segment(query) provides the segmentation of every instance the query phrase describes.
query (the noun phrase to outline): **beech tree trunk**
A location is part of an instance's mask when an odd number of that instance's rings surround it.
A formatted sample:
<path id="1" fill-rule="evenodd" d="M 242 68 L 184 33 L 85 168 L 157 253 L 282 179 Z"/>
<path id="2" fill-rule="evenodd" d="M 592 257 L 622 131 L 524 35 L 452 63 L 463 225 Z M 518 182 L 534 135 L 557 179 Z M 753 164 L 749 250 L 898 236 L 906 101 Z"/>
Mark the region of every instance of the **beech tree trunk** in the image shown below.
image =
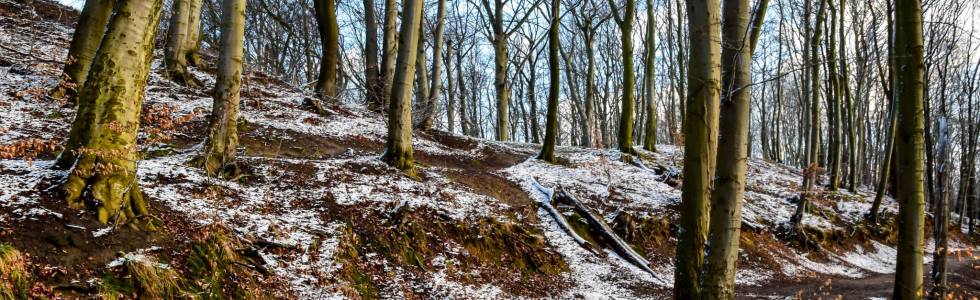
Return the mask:
<path id="1" fill-rule="evenodd" d="M 711 196 L 709 234 L 709 246 L 702 281 L 702 299 L 734 299 L 736 263 L 738 256 L 740 236 L 741 216 L 745 185 L 746 163 L 748 159 L 751 89 L 752 51 L 752 40 L 748 35 L 750 4 L 748 0 L 725 0 L 724 4 L 722 32 L 722 91 L 719 127 L 720 134 L 717 152 L 717 166 L 713 191 Z M 761 19 L 765 15 L 761 6 L 755 17 Z M 752 28 L 753 36 L 757 29 Z"/>
<path id="2" fill-rule="evenodd" d="M 559 9 L 560 0 L 551 0 L 551 9 L 552 19 L 549 30 L 549 55 L 548 59 L 549 67 L 549 76 L 550 84 L 549 88 L 548 105 L 544 141 L 541 152 L 537 158 L 552 163 L 556 162 L 554 152 L 557 141 L 558 127 L 558 101 L 560 86 L 559 59 L 558 61 L 560 43 L 559 40 L 560 15 Z"/>
<path id="3" fill-rule="evenodd" d="M 619 149 L 624 154 L 623 158 L 627 159 L 635 152 L 633 148 L 633 131 L 635 92 L 635 78 L 633 60 L 632 29 L 635 12 L 635 0 L 626 0 L 623 10 L 622 16 L 619 11 L 613 0 L 608 0 L 613 10 L 613 15 L 621 32 L 622 56 L 623 64 L 622 77 L 622 105 L 617 136 Z"/>
<path id="4" fill-rule="evenodd" d="M 367 109 L 374 111 L 378 111 L 382 109 L 383 105 L 382 95 L 383 91 L 383 85 L 380 67 L 378 59 L 377 26 L 375 18 L 375 9 L 374 0 L 363 0 L 365 27 L 365 38 L 366 38 L 364 50 L 365 62 L 365 88 Z"/>
<path id="5" fill-rule="evenodd" d="M 220 41 L 220 52 L 215 87 L 213 92 L 214 102 L 209 124 L 209 134 L 205 143 L 202 166 L 207 174 L 213 176 L 219 175 L 235 164 L 236 152 L 238 144 L 237 124 L 239 109 L 240 91 L 243 68 L 242 64 L 246 0 L 223 0 L 222 7 L 222 29 Z"/>
<path id="6" fill-rule="evenodd" d="M 895 286 L 893 294 L 894 299 L 920 299 L 923 295 L 923 258 L 925 193 L 924 180 L 924 137 L 923 112 L 924 69 L 921 0 L 895 0 L 894 48 L 896 65 L 901 71 L 896 73 L 895 94 L 898 105 L 899 117 L 895 143 L 896 154 L 897 200 L 899 207 L 898 223 L 899 227 Z"/>
<path id="7" fill-rule="evenodd" d="M 813 187 L 818 178 L 820 165 L 819 153 L 820 143 L 820 76 L 819 49 L 825 15 L 827 0 L 821 0 L 819 6 L 813 33 L 810 43 L 810 68 L 810 106 L 809 115 L 810 124 L 806 158 L 807 165 L 804 173 L 803 188 L 796 210 L 790 221 L 793 225 L 794 229 L 797 233 L 802 233 L 802 220 L 808 205 L 808 199 L 813 192 Z"/>
<path id="8" fill-rule="evenodd" d="M 655 98 L 655 55 L 656 48 L 655 41 L 655 28 L 656 30 L 655 15 L 652 0 L 646 0 L 647 11 L 646 54 L 644 69 L 644 75 L 646 91 L 645 94 L 646 118 L 644 129 L 645 131 L 643 143 L 644 150 L 652 151 L 656 151 L 657 135 L 657 112 Z"/>
<path id="9" fill-rule="evenodd" d="M 338 82 L 337 78 L 339 51 L 339 33 L 334 0 L 314 0 L 314 6 L 317 22 L 317 26 L 320 36 L 322 48 L 322 55 L 320 63 L 319 74 L 315 88 L 316 93 L 321 100 L 335 102 L 338 95 Z"/>
<path id="10" fill-rule="evenodd" d="M 146 220 L 149 211 L 136 177 L 136 165 L 139 155 L 136 143 L 140 121 L 139 117 L 151 60 L 163 0 L 120 0 L 116 12 L 111 19 L 94 61 L 85 86 L 79 96 L 79 111 L 72 125 L 70 140 L 78 141 L 79 147 L 67 150 L 79 154 L 62 188 L 68 205 L 74 208 L 83 209 L 87 203 L 95 203 L 94 209 L 100 222 L 120 225 L 124 224 L 152 231 L 154 225 Z"/>
<path id="11" fill-rule="evenodd" d="M 202 58 L 199 53 L 201 41 L 201 28 L 202 0 L 188 0 L 190 1 L 189 5 L 190 13 L 188 21 L 188 29 L 184 44 L 184 54 L 188 65 L 198 67 L 202 65 Z"/>
<path id="12" fill-rule="evenodd" d="M 382 104 L 382 108 L 388 108 L 395 70 L 395 66 L 397 51 L 397 33 L 396 26 L 398 14 L 398 10 L 396 6 L 396 0 L 385 0 L 384 13 L 383 36 L 381 71 L 382 75 L 382 82 L 383 86 L 381 90 Z"/>
<path id="13" fill-rule="evenodd" d="M 688 95 L 684 130 L 685 142 L 681 211 L 675 270 L 674 298 L 679 299 L 699 299 L 701 292 L 700 284 L 708 222 L 708 201 L 711 182 L 714 177 L 718 130 L 719 99 L 721 90 L 720 65 L 720 6 L 718 0 L 689 1 L 688 18 L 691 30 L 689 35 L 690 49 Z"/>
<path id="14" fill-rule="evenodd" d="M 403 14 L 399 37 L 398 53 L 388 112 L 389 118 L 385 150 L 382 160 L 395 167 L 404 171 L 410 175 L 414 175 L 413 167 L 414 161 L 412 143 L 412 112 L 413 76 L 415 72 L 415 67 L 422 16 L 423 0 L 403 0 Z"/>
<path id="15" fill-rule="evenodd" d="M 115 0 L 87 0 L 81 12 L 73 35 L 65 65 L 63 81 L 51 93 L 52 98 L 66 98 L 69 103 L 76 104 L 79 91 L 84 85 L 93 60 L 100 44 L 112 13 Z"/>
<path id="16" fill-rule="evenodd" d="M 442 59 L 443 53 L 443 37 L 445 29 L 446 0 L 439 0 L 437 11 L 437 26 L 435 34 L 435 39 L 433 45 L 432 72 L 430 80 L 431 84 L 428 96 L 425 100 L 425 110 L 422 112 L 424 117 L 419 127 L 423 130 L 427 130 L 432 128 L 436 113 L 436 107 L 438 106 L 441 94 L 440 91 L 441 90 L 443 61 Z"/>
<path id="17" fill-rule="evenodd" d="M 187 69 L 188 64 L 187 57 L 187 41 L 191 31 L 191 21 L 192 17 L 191 4 L 194 0 L 174 0 L 172 6 L 172 14 L 170 20 L 165 50 L 165 73 L 166 77 L 178 84 L 190 87 L 196 87 L 196 81 Z"/>

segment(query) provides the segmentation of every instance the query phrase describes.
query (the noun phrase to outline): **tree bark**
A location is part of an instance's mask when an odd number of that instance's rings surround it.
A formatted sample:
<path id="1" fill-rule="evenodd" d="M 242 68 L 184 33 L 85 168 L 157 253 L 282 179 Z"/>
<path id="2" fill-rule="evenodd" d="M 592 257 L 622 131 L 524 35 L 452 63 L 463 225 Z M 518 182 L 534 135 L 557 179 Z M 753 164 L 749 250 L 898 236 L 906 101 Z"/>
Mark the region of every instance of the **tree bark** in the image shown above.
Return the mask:
<path id="1" fill-rule="evenodd" d="M 150 66 L 156 34 L 162 6 L 162 0 L 149 1 L 139 0 L 120 0 L 118 4 L 117 13 L 113 15 L 79 99 L 80 109 L 72 126 L 70 138 L 79 142 L 79 148 L 70 150 L 79 154 L 62 188 L 68 205 L 78 209 L 86 208 L 86 203 L 95 203 L 94 209 L 100 222 L 120 225 L 124 224 L 152 231 L 154 225 L 145 219 L 150 213 L 136 177 L 136 162 L 139 157 L 136 143 L 139 126 L 139 117 Z"/>
<path id="2" fill-rule="evenodd" d="M 435 39 L 433 44 L 432 73 L 430 80 L 431 84 L 425 108 L 423 112 L 424 116 L 420 128 L 424 130 L 428 130 L 432 127 L 436 113 L 436 108 L 439 102 L 441 93 L 440 92 L 442 80 L 442 75 L 443 37 L 445 29 L 446 0 L 439 0 L 437 11 L 437 26 L 435 34 Z"/>
<path id="3" fill-rule="evenodd" d="M 66 98 L 69 103 L 76 104 L 77 96 L 84 85 L 93 60 L 100 44 L 112 13 L 115 0 L 87 0 L 81 12 L 73 35 L 65 65 L 63 82 L 58 85 L 51 93 L 52 98 Z"/>
<path id="4" fill-rule="evenodd" d="M 617 136 L 619 149 L 624 155 L 623 159 L 629 159 L 630 155 L 634 154 L 633 143 L 633 132 L 635 93 L 635 78 L 633 60 L 632 30 L 635 11 L 635 0 L 626 0 L 622 15 L 621 16 L 613 0 L 608 0 L 613 10 L 613 14 L 620 29 L 621 34 L 623 73 L 623 88 L 622 105 L 619 123 L 619 128 Z"/>
<path id="5" fill-rule="evenodd" d="M 655 17 L 652 0 L 646 0 L 647 12 L 646 52 L 644 76 L 646 89 L 645 96 L 646 115 L 644 140 L 643 141 L 643 148 L 649 151 L 656 151 L 657 135 L 657 112 L 655 98 L 655 55 L 656 48 L 655 43 L 655 32 L 656 28 Z"/>
<path id="6" fill-rule="evenodd" d="M 721 90 L 720 75 L 720 6 L 718 0 L 706 0 L 704 1 L 689 1 L 688 6 L 690 54 L 688 95 L 684 131 L 685 141 L 682 201 L 680 209 L 679 234 L 677 248 L 677 260 L 675 274 L 674 297 L 678 299 L 699 299 L 701 292 L 700 285 L 704 251 L 708 224 L 708 203 L 711 181 L 714 177 L 718 130 L 719 99 Z"/>
<path id="7" fill-rule="evenodd" d="M 738 257 L 742 207 L 745 185 L 746 164 L 748 157 L 751 90 L 751 79 L 753 41 L 747 34 L 750 20 L 748 0 L 725 0 L 724 4 L 722 32 L 722 91 L 719 127 L 720 134 L 717 152 L 717 166 L 713 191 L 711 195 L 710 216 L 708 239 L 709 246 L 702 287 L 702 299 L 734 299 L 736 262 Z M 765 12 L 761 6 L 757 14 Z M 757 15 L 757 20 L 765 17 Z"/>
<path id="8" fill-rule="evenodd" d="M 810 123 L 809 138 L 807 144 L 807 165 L 804 174 L 804 189 L 801 195 L 795 212 L 790 221 L 794 229 L 798 233 L 802 233 L 802 220 L 807 208 L 809 198 L 813 192 L 813 187 L 819 176 L 820 162 L 819 158 L 820 138 L 820 76 L 819 49 L 825 15 L 827 0 L 820 0 L 819 7 L 817 13 L 816 21 L 810 43 L 810 67 L 810 105 L 809 118 Z"/>
<path id="9" fill-rule="evenodd" d="M 553 163 L 556 163 L 554 152 L 557 140 L 558 122 L 558 101 L 560 85 L 559 62 L 558 58 L 560 45 L 559 40 L 560 15 L 559 8 L 560 0 L 551 0 L 551 9 L 552 19 L 548 33 L 549 39 L 549 78 L 550 82 L 544 142 L 540 153 L 538 159 Z M 572 66 L 565 66 L 570 68 Z"/>
<path id="10" fill-rule="evenodd" d="M 381 89 L 382 107 L 387 108 L 389 103 L 395 70 L 395 66 L 397 51 L 397 33 L 396 26 L 398 14 L 398 10 L 396 6 L 396 0 L 385 0 L 384 13 L 383 36 L 381 71 L 383 77 L 382 82 L 383 85 Z"/>
<path id="11" fill-rule="evenodd" d="M 196 87 L 196 82 L 192 75 L 187 71 L 187 39 L 189 35 L 192 15 L 191 8 L 191 3 L 194 0 L 174 0 L 172 6 L 172 13 L 169 26 L 164 59 L 166 69 L 165 73 L 166 77 L 178 84 L 190 87 Z"/>
<path id="12" fill-rule="evenodd" d="M 414 176 L 413 165 L 414 164 L 412 142 L 412 105 L 413 75 L 415 71 L 415 67 L 422 15 L 423 0 L 403 0 L 403 15 L 399 38 L 398 53 L 388 112 L 389 118 L 385 150 L 382 159 L 389 164 L 408 173 L 410 176 Z"/>
<path id="13" fill-rule="evenodd" d="M 368 109 L 373 111 L 377 111 L 381 110 L 384 104 L 382 99 L 383 87 L 383 82 L 380 73 L 381 71 L 378 59 L 377 24 L 375 17 L 375 9 L 374 0 L 363 0 L 364 9 L 365 31 L 365 79 L 366 104 Z"/>
<path id="14" fill-rule="evenodd" d="M 238 144 L 237 124 L 239 109 L 240 91 L 243 69 L 242 63 L 244 35 L 246 0 L 224 0 L 222 4 L 222 28 L 220 42 L 220 52 L 215 87 L 213 93 L 214 100 L 212 113 L 210 117 L 209 134 L 206 140 L 201 164 L 208 175 L 215 176 L 225 172 L 227 168 L 235 165 L 236 151 Z"/>
<path id="15" fill-rule="evenodd" d="M 338 94 L 338 82 L 337 78 L 339 51 L 339 31 L 334 0 L 314 0 L 314 6 L 317 22 L 317 26 L 320 36 L 322 51 L 322 55 L 320 63 L 319 74 L 315 87 L 315 91 L 318 97 L 322 100 L 336 103 Z"/>
<path id="16" fill-rule="evenodd" d="M 893 295 L 894 299 L 917 299 L 923 297 L 923 269 L 924 213 L 925 192 L 924 183 L 924 136 L 923 114 L 924 67 L 921 0 L 895 0 L 894 48 L 896 65 L 903 71 L 896 73 L 895 94 L 899 110 L 895 143 L 897 168 L 896 175 L 899 183 L 897 187 L 897 201 L 899 204 L 898 227 L 898 248 L 895 285 Z"/>

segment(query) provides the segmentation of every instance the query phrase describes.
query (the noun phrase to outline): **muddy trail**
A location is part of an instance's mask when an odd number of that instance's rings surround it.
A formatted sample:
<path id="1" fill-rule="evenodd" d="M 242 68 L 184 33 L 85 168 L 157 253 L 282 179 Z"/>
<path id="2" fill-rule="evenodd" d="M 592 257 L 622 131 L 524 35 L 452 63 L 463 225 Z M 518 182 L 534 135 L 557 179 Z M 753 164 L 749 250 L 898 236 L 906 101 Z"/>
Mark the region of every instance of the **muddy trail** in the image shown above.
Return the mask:
<path id="1" fill-rule="evenodd" d="M 876 274 L 862 278 L 848 278 L 825 276 L 817 276 L 792 280 L 784 280 L 766 283 L 760 286 L 739 288 L 739 299 L 780 298 L 809 299 L 887 299 L 891 297 L 894 280 L 894 273 Z M 980 258 L 967 251 L 959 251 L 949 256 L 948 267 L 948 276 L 950 299 L 977 299 L 980 295 Z M 933 265 L 928 263 L 924 268 L 925 272 L 925 291 L 930 291 L 933 285 L 930 275 Z"/>

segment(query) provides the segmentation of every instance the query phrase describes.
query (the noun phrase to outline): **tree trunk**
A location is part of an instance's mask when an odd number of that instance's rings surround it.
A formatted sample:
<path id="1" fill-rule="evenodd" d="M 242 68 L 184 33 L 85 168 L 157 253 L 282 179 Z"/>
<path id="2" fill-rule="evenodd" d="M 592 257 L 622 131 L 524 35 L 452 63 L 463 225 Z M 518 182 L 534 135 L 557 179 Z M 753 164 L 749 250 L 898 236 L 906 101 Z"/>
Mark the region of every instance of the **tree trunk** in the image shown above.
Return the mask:
<path id="1" fill-rule="evenodd" d="M 948 242 L 948 221 L 949 217 L 948 202 L 948 191 L 949 181 L 948 172 L 950 169 L 947 164 L 949 157 L 948 153 L 949 141 L 949 130 L 947 126 L 945 118 L 941 118 L 938 123 L 939 139 L 939 144 L 937 148 L 938 154 L 937 177 L 938 187 L 935 194 L 937 201 L 933 205 L 934 233 L 935 248 L 933 263 L 933 268 L 931 276 L 933 282 L 933 286 L 930 297 L 933 299 L 947 299 L 948 289 L 947 264 Z"/>
<path id="2" fill-rule="evenodd" d="M 647 13 L 646 52 L 644 76 L 646 89 L 645 96 L 646 116 L 643 148 L 649 151 L 656 151 L 657 135 L 657 112 L 655 98 L 655 56 L 656 47 L 655 42 L 655 15 L 652 0 L 647 0 Z"/>
<path id="3" fill-rule="evenodd" d="M 494 56 L 494 85 L 496 93 L 496 114 L 497 118 L 495 128 L 496 140 L 501 141 L 509 141 L 509 104 L 510 92 L 507 80 L 508 66 L 508 58 L 506 49 L 507 43 L 507 37 L 501 28 L 499 33 L 495 33 L 493 42 Z"/>
<path id="4" fill-rule="evenodd" d="M 540 154 L 537 158 L 552 163 L 556 162 L 554 152 L 557 140 L 558 128 L 558 101 L 560 85 L 559 62 L 558 57 L 559 53 L 559 31 L 560 23 L 559 0 L 551 0 L 551 8 L 552 20 L 549 30 L 549 55 L 548 59 L 549 65 L 549 78 L 550 82 L 544 143 Z M 568 65 L 566 67 L 570 68 L 572 66 Z"/>
<path id="5" fill-rule="evenodd" d="M 188 23 L 188 28 L 187 35 L 185 38 L 184 53 L 188 65 L 198 67 L 202 65 L 203 61 L 199 53 L 201 41 L 201 34 L 202 28 L 201 24 L 202 2 L 204 0 L 189 0 L 190 2 L 189 6 L 190 12 Z"/>
<path id="6" fill-rule="evenodd" d="M 738 256 L 742 206 L 745 186 L 746 163 L 748 159 L 749 132 L 751 96 L 752 45 L 745 45 L 752 42 L 747 35 L 749 23 L 749 0 L 725 0 L 724 4 L 722 34 L 722 91 L 719 127 L 720 134 L 717 152 L 717 166 L 713 191 L 711 196 L 708 251 L 704 270 L 702 299 L 734 299 L 736 263 Z M 764 11 L 761 6 L 756 18 L 762 19 Z"/>
<path id="7" fill-rule="evenodd" d="M 820 76 L 819 49 L 825 15 L 827 0 L 821 0 L 819 6 L 817 13 L 816 21 L 810 43 L 810 91 L 810 104 L 809 119 L 810 123 L 809 138 L 807 144 L 807 165 L 804 174 L 804 189 L 801 195 L 795 212 L 790 221 L 793 225 L 794 229 L 797 233 L 802 233 L 802 219 L 807 209 L 808 199 L 813 192 L 813 187 L 818 178 L 820 161 L 818 156 L 820 145 Z"/>
<path id="8" fill-rule="evenodd" d="M 192 75 L 187 71 L 187 39 L 190 31 L 191 11 L 191 3 L 194 0 L 174 0 L 172 6 L 172 13 L 169 25 L 167 41 L 166 42 L 165 57 L 166 77 L 180 85 L 184 85 L 188 87 L 196 87 L 196 82 Z"/>
<path id="9" fill-rule="evenodd" d="M 338 94 L 338 82 L 337 78 L 339 51 L 339 33 L 334 0 L 314 0 L 314 6 L 317 22 L 317 26 L 320 36 L 322 51 L 322 55 L 320 63 L 319 73 L 315 88 L 316 95 L 323 101 L 336 102 Z"/>
<path id="10" fill-rule="evenodd" d="M 152 231 L 154 225 L 146 221 L 149 211 L 136 177 L 136 164 L 139 154 L 136 146 L 140 112 L 151 61 L 156 33 L 162 7 L 162 0 L 149 1 L 139 0 L 120 0 L 118 4 L 117 13 L 113 15 L 92 66 L 86 85 L 79 97 L 79 111 L 73 124 L 70 138 L 79 142 L 79 147 L 69 151 L 76 151 L 79 155 L 62 188 L 67 202 L 71 207 L 79 209 L 86 207 L 86 203 L 97 203 L 94 209 L 100 222 L 120 225 L 125 224 Z"/>
<path id="11" fill-rule="evenodd" d="M 898 225 L 899 223 L 898 248 L 895 287 L 893 294 L 894 299 L 917 299 L 923 296 L 923 269 L 924 215 L 924 145 L 922 112 L 923 108 L 924 70 L 921 2 L 917 0 L 895 0 L 894 48 L 896 65 L 903 71 L 896 73 L 895 94 L 899 109 L 899 118 L 895 141 L 897 169 L 896 176 L 899 181 L 897 199 L 899 206 Z"/>
<path id="12" fill-rule="evenodd" d="M 395 70 L 395 66 L 397 51 L 397 36 L 396 26 L 398 14 L 398 10 L 396 6 L 396 0 L 385 0 L 384 13 L 383 36 L 381 71 L 383 77 L 382 82 L 381 94 L 382 108 L 388 107 L 390 98 L 392 94 L 391 92 Z"/>
<path id="13" fill-rule="evenodd" d="M 430 79 L 431 85 L 425 108 L 423 112 L 424 116 L 420 128 L 424 130 L 428 130 L 432 127 L 436 113 L 436 108 L 439 102 L 442 79 L 442 73 L 443 37 L 445 29 L 445 16 L 446 12 L 445 5 L 446 0 L 439 0 L 437 11 L 437 25 L 433 47 L 432 70 L 432 74 Z"/>
<path id="14" fill-rule="evenodd" d="M 365 35 L 366 39 L 365 44 L 365 88 L 367 109 L 374 111 L 378 111 L 382 109 L 383 105 L 382 95 L 383 91 L 383 85 L 380 73 L 380 66 L 378 61 L 377 24 L 375 18 L 375 9 L 374 0 L 363 0 L 365 25 Z"/>
<path id="15" fill-rule="evenodd" d="M 628 160 L 630 156 L 635 153 L 632 145 L 633 141 L 633 131 L 635 92 L 635 78 L 633 60 L 632 28 L 635 11 L 635 0 L 627 0 L 623 9 L 623 15 L 619 14 L 618 10 L 612 0 L 608 0 L 613 9 L 613 13 L 621 32 L 622 56 L 623 69 L 622 88 L 622 105 L 617 136 L 619 149 L 624 154 L 623 158 Z"/>
<path id="16" fill-rule="evenodd" d="M 63 82 L 58 85 L 52 92 L 51 97 L 56 98 L 67 98 L 68 103 L 77 104 L 77 96 L 84 85 L 89 71 L 109 21 L 115 0 L 86 0 L 73 35 L 65 65 Z"/>
<path id="17" fill-rule="evenodd" d="M 690 53 L 688 97 L 684 128 L 685 143 L 682 193 L 676 263 L 674 293 L 676 299 L 700 299 L 700 273 L 702 269 L 708 222 L 708 201 L 711 182 L 714 177 L 718 130 L 719 99 L 721 90 L 720 65 L 720 6 L 718 0 L 690 1 L 688 5 Z"/>
<path id="18" fill-rule="evenodd" d="M 220 175 L 235 164 L 236 150 L 238 145 L 237 120 L 238 120 L 241 80 L 243 68 L 242 64 L 246 0 L 224 0 L 222 4 L 222 26 L 220 44 L 220 52 L 215 87 L 213 92 L 214 102 L 209 124 L 209 134 L 205 143 L 202 166 L 207 174 L 213 176 Z"/>
<path id="19" fill-rule="evenodd" d="M 447 72 L 446 79 L 447 77 L 447 105 L 446 109 L 447 117 L 447 131 L 451 133 L 455 132 L 456 94 L 456 85 L 455 76 L 453 75 L 450 67 L 453 53 L 452 40 L 446 46 L 444 61 Z M 457 66 L 458 69 L 460 66 Z"/>
<path id="20" fill-rule="evenodd" d="M 385 150 L 382 159 L 389 164 L 408 173 L 410 176 L 414 176 L 413 166 L 412 129 L 412 105 L 413 75 L 415 71 L 415 65 L 421 25 L 423 0 L 403 0 L 403 16 L 399 36 L 399 47 L 388 112 L 389 118 Z"/>

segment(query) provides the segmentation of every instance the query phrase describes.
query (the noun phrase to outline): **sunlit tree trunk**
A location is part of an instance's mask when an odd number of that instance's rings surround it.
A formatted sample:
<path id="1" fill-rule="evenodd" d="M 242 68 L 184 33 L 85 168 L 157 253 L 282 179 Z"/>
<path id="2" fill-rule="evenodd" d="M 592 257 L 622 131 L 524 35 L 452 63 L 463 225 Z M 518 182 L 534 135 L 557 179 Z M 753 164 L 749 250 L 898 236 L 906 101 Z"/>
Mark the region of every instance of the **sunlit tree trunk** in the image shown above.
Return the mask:
<path id="1" fill-rule="evenodd" d="M 139 117 L 150 66 L 163 0 L 120 0 L 118 4 L 117 13 L 113 15 L 79 99 L 79 110 L 70 133 L 70 138 L 79 142 L 79 148 L 67 150 L 79 154 L 66 181 L 62 186 L 66 201 L 71 207 L 81 209 L 86 207 L 86 203 L 97 203 L 94 208 L 101 223 L 125 224 L 150 230 L 154 227 L 146 218 L 150 213 L 136 177 L 136 162 L 139 158 L 137 146 L 137 135 L 140 122 Z"/>
<path id="2" fill-rule="evenodd" d="M 756 35 L 760 27 L 752 27 L 752 37 L 746 36 L 749 29 L 749 0 L 725 0 L 723 13 L 721 66 L 722 70 L 722 89 L 719 128 L 720 135 L 717 152 L 717 166 L 711 198 L 708 240 L 709 246 L 702 281 L 702 299 L 734 299 L 736 262 L 738 258 L 742 207 L 745 185 L 746 163 L 748 159 L 751 88 L 752 57 Z M 761 6 L 756 15 L 757 20 L 764 18 L 765 8 Z M 760 5 L 766 5 L 765 0 Z"/>
<path id="3" fill-rule="evenodd" d="M 166 70 L 165 75 L 170 79 L 176 83 L 190 87 L 195 87 L 197 83 L 187 69 L 187 40 L 191 30 L 190 23 L 192 18 L 191 5 L 192 0 L 174 0 L 172 6 L 172 13 L 169 25 L 165 51 L 165 59 L 164 59 Z"/>
<path id="4" fill-rule="evenodd" d="M 385 149 L 382 159 L 389 164 L 414 176 L 413 166 L 414 162 L 412 143 L 412 112 L 413 76 L 415 72 L 415 67 L 422 15 L 423 0 L 403 0 L 403 14 L 399 37 L 398 53 L 388 112 L 389 116 L 388 127 Z"/>
<path id="5" fill-rule="evenodd" d="M 222 4 L 222 28 L 220 42 L 220 50 L 216 80 L 213 95 L 214 99 L 212 112 L 209 122 L 209 134 L 205 143 L 204 152 L 201 163 L 206 173 L 212 176 L 219 175 L 225 171 L 229 166 L 234 166 L 238 141 L 238 135 L 237 131 L 239 110 L 240 91 L 243 69 L 242 63 L 246 0 L 224 0 Z"/>
<path id="6" fill-rule="evenodd" d="M 685 142 L 682 194 L 675 268 L 674 298 L 679 299 L 699 299 L 701 291 L 700 285 L 708 223 L 708 204 L 711 182 L 714 178 L 718 130 L 719 99 L 721 90 L 720 65 L 720 6 L 718 0 L 689 0 L 688 5 L 688 13 L 690 50 L 688 95 L 684 130 Z"/>
<path id="7" fill-rule="evenodd" d="M 396 0 L 384 0 L 384 15 L 383 34 L 382 57 L 381 67 L 382 81 L 383 86 L 381 90 L 382 104 L 382 108 L 388 108 L 395 70 L 395 66 L 397 51 L 397 32 L 396 27 L 398 12 Z"/>
<path id="8" fill-rule="evenodd" d="M 53 98 L 66 98 L 70 103 L 75 104 L 79 89 L 83 87 L 92 63 L 102 39 L 110 18 L 115 0 L 87 0 L 80 14 L 69 49 L 65 64 L 63 81 L 50 93 Z"/>
<path id="9" fill-rule="evenodd" d="M 339 33 L 334 0 L 313 0 L 317 22 L 317 27 L 320 35 L 322 50 L 322 55 L 320 63 L 319 73 L 315 88 L 316 93 L 321 100 L 330 101 L 336 101 L 338 94 L 338 82 L 337 78 L 339 51 Z"/>
<path id="10" fill-rule="evenodd" d="M 201 28 L 202 0 L 188 0 L 190 1 L 189 5 L 190 13 L 188 21 L 188 29 L 184 44 L 184 53 L 187 63 L 192 66 L 198 67 L 202 65 L 202 58 L 200 54 L 201 34 L 202 26 Z"/>

